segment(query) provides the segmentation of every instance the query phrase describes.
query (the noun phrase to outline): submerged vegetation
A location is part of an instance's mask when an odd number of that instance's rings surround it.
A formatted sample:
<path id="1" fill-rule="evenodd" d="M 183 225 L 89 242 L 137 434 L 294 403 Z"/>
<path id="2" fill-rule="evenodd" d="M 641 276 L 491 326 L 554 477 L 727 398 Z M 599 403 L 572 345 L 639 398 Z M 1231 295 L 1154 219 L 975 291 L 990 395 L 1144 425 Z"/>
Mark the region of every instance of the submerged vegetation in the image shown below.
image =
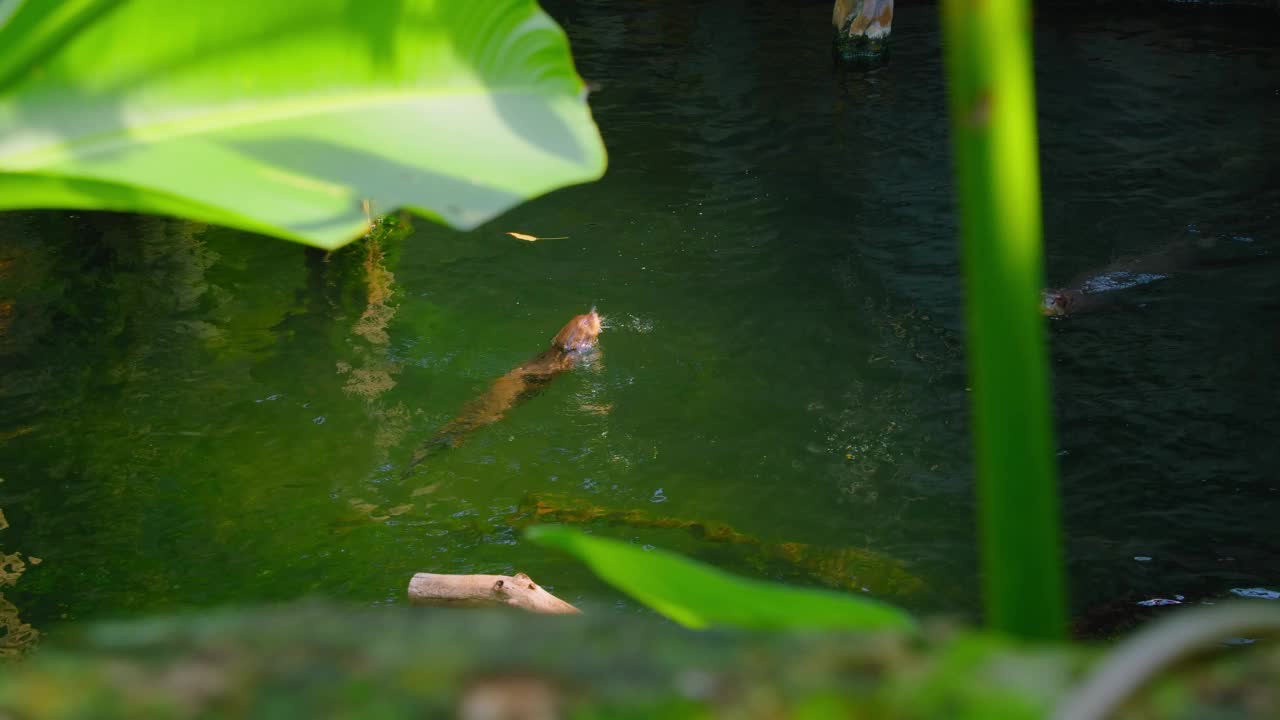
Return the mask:
<path id="1" fill-rule="evenodd" d="M 32 649 L 41 634 L 29 624 L 22 621 L 17 607 L 5 598 L 4 593 L 0 591 L 0 662 L 22 657 Z M 0 588 L 16 585 L 26 570 L 28 564 L 37 565 L 42 561 L 39 557 L 25 556 L 19 552 L 5 553 L 4 548 L 0 545 Z M 8 523 L 0 507 L 0 532 L 8 528 Z"/>

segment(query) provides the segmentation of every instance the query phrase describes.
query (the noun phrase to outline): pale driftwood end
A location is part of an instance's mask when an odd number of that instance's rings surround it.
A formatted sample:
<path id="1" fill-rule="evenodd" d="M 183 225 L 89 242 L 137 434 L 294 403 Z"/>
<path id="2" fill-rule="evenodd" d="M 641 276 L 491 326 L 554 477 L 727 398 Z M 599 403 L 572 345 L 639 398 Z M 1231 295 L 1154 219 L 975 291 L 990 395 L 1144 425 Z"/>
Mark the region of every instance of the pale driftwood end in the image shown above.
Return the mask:
<path id="1" fill-rule="evenodd" d="M 577 608 L 551 594 L 522 572 L 513 576 L 493 575 L 459 575 L 424 573 L 416 573 L 410 581 L 408 588 L 408 597 L 411 604 L 417 606 L 454 607 L 483 607 L 506 606 L 518 608 L 531 612 L 547 614 L 576 614 L 581 612 Z"/>

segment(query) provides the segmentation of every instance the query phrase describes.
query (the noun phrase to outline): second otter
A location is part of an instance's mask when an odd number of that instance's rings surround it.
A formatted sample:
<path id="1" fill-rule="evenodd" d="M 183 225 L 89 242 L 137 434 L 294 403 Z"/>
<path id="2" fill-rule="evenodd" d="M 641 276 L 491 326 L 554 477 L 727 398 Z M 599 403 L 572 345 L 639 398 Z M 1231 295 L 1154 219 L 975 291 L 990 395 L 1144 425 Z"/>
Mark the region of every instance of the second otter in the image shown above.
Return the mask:
<path id="1" fill-rule="evenodd" d="M 559 374 L 571 369 L 592 355 L 596 350 L 598 336 L 602 329 L 602 319 L 594 307 L 589 312 L 573 317 L 556 335 L 549 348 L 496 380 L 484 394 L 469 403 L 460 414 L 440 429 L 433 438 L 417 450 L 405 471 L 405 475 L 438 448 L 459 446 L 468 434 L 481 427 L 497 422 L 513 407 L 542 389 Z"/>
<path id="2" fill-rule="evenodd" d="M 1141 255 L 1119 258 L 1101 269 L 1079 275 L 1069 286 L 1047 289 L 1043 292 L 1041 310 L 1047 316 L 1060 317 L 1097 309 L 1120 298 L 1116 292 L 1166 279 L 1174 274 L 1199 268 L 1224 267 L 1256 262 L 1263 259 L 1262 255 L 1242 255 L 1237 251 L 1230 251 L 1220 239 L 1211 237 L 1177 240 L 1159 250 Z"/>

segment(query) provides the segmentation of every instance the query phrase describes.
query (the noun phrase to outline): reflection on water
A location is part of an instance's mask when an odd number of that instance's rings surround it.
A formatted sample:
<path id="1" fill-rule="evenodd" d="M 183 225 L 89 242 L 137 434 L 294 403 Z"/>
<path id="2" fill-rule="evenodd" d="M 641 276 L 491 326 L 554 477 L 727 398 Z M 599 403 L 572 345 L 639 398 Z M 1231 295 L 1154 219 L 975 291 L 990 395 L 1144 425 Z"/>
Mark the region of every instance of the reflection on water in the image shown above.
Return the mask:
<path id="1" fill-rule="evenodd" d="M 1167 274 L 1147 273 L 1136 273 L 1121 271 L 1106 273 L 1093 277 L 1081 287 L 1086 292 L 1104 292 L 1127 289 L 1169 278 Z"/>
<path id="2" fill-rule="evenodd" d="M 358 270 L 348 271 L 362 280 L 364 308 L 352 326 L 352 344 L 355 361 L 339 360 L 335 365 L 338 373 L 348 377 L 342 390 L 364 401 L 375 429 L 374 446 L 382 453 L 388 453 L 400 443 L 411 427 L 411 413 L 403 402 L 386 403 L 381 398 L 396 386 L 395 376 L 402 370 L 403 363 L 385 352 L 390 345 L 389 325 L 394 319 L 399 306 L 395 301 L 395 276 L 389 269 L 388 248 L 399 248 L 412 229 L 405 217 L 387 217 L 376 222 L 371 231 L 360 243 L 341 252 L 338 256 L 356 256 L 360 259 Z M 331 264 L 333 254 L 328 254 L 323 262 Z"/>
<path id="3" fill-rule="evenodd" d="M 397 604 L 412 573 L 526 572 L 552 583 L 567 601 L 617 596 L 576 562 L 525 544 L 511 521 L 526 496 L 557 496 L 560 508 L 595 508 L 594 532 L 680 551 L 751 576 L 848 587 L 869 557 L 929 590 L 900 596 L 914 610 L 974 611 L 978 586 L 963 349 L 963 321 L 936 7 L 899 7 L 893 61 L 869 74 L 831 70 L 828 3 L 653 2 L 637 9 L 588 0 L 547 2 L 569 31 L 580 72 L 602 88 L 591 99 L 612 158 L 602 181 L 536 199 L 470 235 L 403 218 L 381 222 L 368 239 L 333 255 L 175 219 L 53 212 L 0 214 L 0 502 L 8 516 L 5 545 L 49 560 L 5 593 L 33 625 L 312 595 Z M 1193 599 L 1277 585 L 1273 515 L 1280 407 L 1259 392 L 1280 382 L 1275 270 L 1246 262 L 1187 272 L 1143 269 L 1169 278 L 1108 294 L 1135 300 L 1050 326 L 1071 581 L 1077 615 L 1180 594 Z M 1037 40 L 1049 285 L 1161 247 L 1193 224 L 1206 236 L 1251 238 L 1250 254 L 1276 247 L 1279 34 L 1263 23 L 1216 25 L 1158 12 L 1059 15 L 1042 8 Z M 566 373 L 542 393 L 402 480 L 413 451 L 512 368 L 545 347 L 554 328 L 593 305 L 612 318 L 600 362 Z M 714 543 L 674 524 L 714 521 L 757 543 Z M 515 227 L 569 238 L 528 244 L 503 233 Z M 629 524 L 601 520 L 640 508 L 647 519 Z"/>

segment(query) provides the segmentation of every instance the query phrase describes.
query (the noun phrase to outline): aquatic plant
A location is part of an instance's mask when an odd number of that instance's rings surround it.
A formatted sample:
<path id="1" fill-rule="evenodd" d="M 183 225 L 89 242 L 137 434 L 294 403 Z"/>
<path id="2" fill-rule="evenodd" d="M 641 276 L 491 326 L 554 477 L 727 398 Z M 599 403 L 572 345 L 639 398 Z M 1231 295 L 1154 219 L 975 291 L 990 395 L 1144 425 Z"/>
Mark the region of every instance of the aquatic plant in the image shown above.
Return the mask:
<path id="1" fill-rule="evenodd" d="M 165 0 L 80 0 L 0 3 L 0 208 L 106 209 L 182 216 L 333 249 L 368 230 L 366 206 L 381 214 L 403 207 L 466 230 L 533 196 L 603 175 L 606 156 L 563 32 L 532 0 L 466 3 L 443 0 L 370 0 L 357 5 L 341 0 L 267 3 L 235 0 L 180 6 Z"/>
<path id="2" fill-rule="evenodd" d="M 917 625 L 908 613 L 870 598 L 826 590 L 798 588 L 739 577 L 669 552 L 591 536 L 562 526 L 546 525 L 531 527 L 525 536 L 537 543 L 569 552 L 589 566 L 597 575 L 645 605 L 689 628 L 729 627 L 765 629 L 807 628 L 878 630 L 913 630 Z"/>

